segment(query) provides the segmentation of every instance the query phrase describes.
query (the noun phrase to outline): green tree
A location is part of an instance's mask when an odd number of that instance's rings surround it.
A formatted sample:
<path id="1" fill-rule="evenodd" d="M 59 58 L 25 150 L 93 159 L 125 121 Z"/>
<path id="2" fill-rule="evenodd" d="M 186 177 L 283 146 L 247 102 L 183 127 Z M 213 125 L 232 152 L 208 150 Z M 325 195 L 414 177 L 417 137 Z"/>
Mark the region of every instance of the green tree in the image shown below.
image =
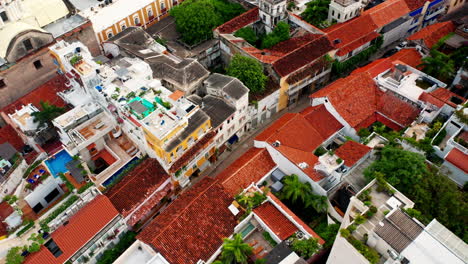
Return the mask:
<path id="1" fill-rule="evenodd" d="M 276 26 L 271 33 L 270 33 L 263 37 L 261 45 L 261 48 L 264 49 L 270 48 L 277 44 L 290 38 L 290 27 L 288 23 L 281 21 Z"/>
<path id="2" fill-rule="evenodd" d="M 237 54 L 235 54 L 227 68 L 227 75 L 229 75 L 237 78 L 249 88 L 252 93 L 262 93 L 265 89 L 267 78 L 263 72 L 263 67 L 257 60 Z"/>
<path id="3" fill-rule="evenodd" d="M 23 263 L 24 259 L 25 258 L 21 255 L 22 251 L 21 247 L 14 247 L 10 249 L 9 250 L 6 256 L 6 264 L 19 264 Z"/>
<path id="4" fill-rule="evenodd" d="M 310 238 L 308 239 L 298 240 L 294 240 L 291 247 L 295 252 L 299 253 L 302 257 L 309 258 L 318 251 L 320 247 L 317 238 Z"/>
<path id="5" fill-rule="evenodd" d="M 330 2 L 329 0 L 315 0 L 305 4 L 307 5 L 306 9 L 301 15 L 301 17 L 309 23 L 316 26 L 320 26 L 321 23 L 327 19 L 328 15 L 328 9 Z"/>
<path id="6" fill-rule="evenodd" d="M 468 241 L 468 233 L 466 227 L 468 224 L 468 197 L 466 193 L 459 190 L 455 183 L 442 174 L 435 168 L 428 166 L 425 162 L 425 158 L 419 154 L 393 147 L 387 146 L 381 152 L 381 158 L 375 162 L 364 171 L 365 176 L 369 181 L 375 176 L 375 172 L 380 172 L 386 180 L 398 190 L 403 193 L 415 203 L 415 209 L 422 213 L 417 216 L 425 222 L 435 218 L 441 223 L 465 241 Z"/>
<path id="7" fill-rule="evenodd" d="M 441 80 L 447 80 L 451 78 L 455 72 L 454 63 L 449 56 L 435 50 L 431 50 L 431 56 L 426 57 L 422 59 L 423 63 L 418 66 L 422 67 L 424 72 Z"/>
<path id="8" fill-rule="evenodd" d="M 191 45 L 196 44 L 207 39 L 211 39 L 213 35 L 212 30 L 216 27 L 220 25 L 243 12 L 244 10 L 240 4 L 229 3 L 229 2 L 222 0 L 187 0 L 181 4 L 172 8 L 169 14 L 175 18 L 177 31 L 180 33 L 184 42 Z"/>
<path id="9" fill-rule="evenodd" d="M 330 247 L 332 246 L 334 242 L 340 227 L 340 225 L 338 224 L 334 224 L 328 225 L 327 222 L 323 222 L 314 228 L 314 230 L 319 236 L 325 240 L 324 248 Z"/>
<path id="10" fill-rule="evenodd" d="M 305 206 L 308 207 L 313 207 L 317 212 L 322 213 L 326 212 L 328 208 L 328 200 L 327 196 L 316 195 L 311 192 L 310 192 L 307 197 L 305 202 Z"/>
<path id="11" fill-rule="evenodd" d="M 221 256 L 222 263 L 227 264 L 239 263 L 240 264 L 247 264 L 248 258 L 252 253 L 252 247 L 244 242 L 240 234 L 235 234 L 232 240 L 227 238 L 223 239 L 222 251 Z"/>
<path id="12" fill-rule="evenodd" d="M 419 154 L 393 147 L 386 146 L 381 152 L 381 159 L 375 162 L 364 171 L 364 174 L 368 181 L 372 180 L 375 176 L 375 172 L 379 172 L 383 174 L 388 183 L 396 187 L 400 192 L 409 192 L 414 185 L 421 181 L 428 172 L 425 162 L 425 157 Z"/>
<path id="13" fill-rule="evenodd" d="M 252 45 L 255 46 L 258 40 L 258 38 L 252 27 L 244 27 L 235 32 L 234 36 L 242 38 L 248 42 Z"/>
<path id="14" fill-rule="evenodd" d="M 281 191 L 281 194 L 283 198 L 289 200 L 293 203 L 296 203 L 299 198 L 303 203 L 307 203 L 308 202 L 312 192 L 312 188 L 310 184 L 308 183 L 304 183 L 300 181 L 297 175 L 293 174 L 289 175 L 284 178 L 284 185 Z"/>
<path id="15" fill-rule="evenodd" d="M 39 122 L 39 126 L 42 126 L 46 124 L 51 124 L 52 120 L 59 116 L 65 112 L 65 110 L 66 109 L 52 105 L 47 102 L 41 101 L 40 103 L 42 110 L 38 112 L 34 112 L 31 114 L 33 117 L 35 122 Z"/>

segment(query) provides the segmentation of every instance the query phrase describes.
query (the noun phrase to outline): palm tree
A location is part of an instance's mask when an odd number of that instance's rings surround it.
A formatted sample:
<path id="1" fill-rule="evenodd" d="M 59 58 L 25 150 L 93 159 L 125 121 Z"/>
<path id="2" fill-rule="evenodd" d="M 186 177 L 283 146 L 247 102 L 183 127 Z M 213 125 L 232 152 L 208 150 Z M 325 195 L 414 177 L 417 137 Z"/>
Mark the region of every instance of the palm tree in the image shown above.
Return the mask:
<path id="1" fill-rule="evenodd" d="M 243 264 L 247 263 L 249 257 L 252 253 L 252 247 L 244 242 L 240 234 L 235 234 L 232 240 L 227 238 L 223 239 L 223 242 L 221 258 L 223 264 L 232 264 L 236 263 Z"/>
<path id="2" fill-rule="evenodd" d="M 441 80 L 446 80 L 450 78 L 455 72 L 454 63 L 450 58 L 450 57 L 440 52 L 431 49 L 431 56 L 426 57 L 422 59 L 423 63 L 418 66 L 423 67 L 423 71 L 427 74 L 435 77 Z"/>
<path id="3" fill-rule="evenodd" d="M 307 197 L 311 192 L 312 194 L 312 188 L 310 184 L 308 183 L 302 183 L 299 179 L 297 175 L 293 174 L 292 175 L 286 176 L 284 180 L 284 186 L 282 190 L 282 194 L 283 198 L 289 200 L 294 203 L 296 202 L 299 197 L 301 201 L 305 203 L 307 201 Z"/>
<path id="4" fill-rule="evenodd" d="M 42 109 L 43 110 L 38 112 L 34 112 L 31 114 L 34 118 L 34 122 L 39 122 L 39 126 L 43 126 L 45 124 L 50 124 L 52 120 L 59 116 L 66 111 L 64 110 L 66 109 L 52 105 L 47 102 L 41 101 L 40 104 Z"/>
<path id="5" fill-rule="evenodd" d="M 305 203 L 305 206 L 308 207 L 313 207 L 317 212 L 322 213 L 327 211 L 328 207 L 328 200 L 327 196 L 324 196 L 311 194 Z"/>

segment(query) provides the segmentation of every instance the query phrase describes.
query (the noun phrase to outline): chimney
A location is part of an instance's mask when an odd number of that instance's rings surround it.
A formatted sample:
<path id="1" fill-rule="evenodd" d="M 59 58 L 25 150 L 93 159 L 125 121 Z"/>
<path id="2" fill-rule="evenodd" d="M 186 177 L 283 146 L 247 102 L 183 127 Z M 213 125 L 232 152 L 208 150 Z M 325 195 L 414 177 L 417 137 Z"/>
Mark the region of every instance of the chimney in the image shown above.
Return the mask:
<path id="1" fill-rule="evenodd" d="M 407 71 L 407 67 L 405 65 L 397 64 L 395 66 L 394 75 L 395 76 L 393 76 L 395 80 L 400 81 L 404 77 L 404 73 Z"/>

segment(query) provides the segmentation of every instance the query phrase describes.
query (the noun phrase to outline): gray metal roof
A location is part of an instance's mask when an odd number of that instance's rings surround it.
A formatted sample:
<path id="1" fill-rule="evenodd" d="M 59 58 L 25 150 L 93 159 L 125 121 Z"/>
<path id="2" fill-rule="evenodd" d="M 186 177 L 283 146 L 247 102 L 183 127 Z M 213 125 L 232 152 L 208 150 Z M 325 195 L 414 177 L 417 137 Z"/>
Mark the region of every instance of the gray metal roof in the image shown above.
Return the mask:
<path id="1" fill-rule="evenodd" d="M 10 160 L 17 152 L 16 150 L 10 143 L 6 142 L 2 144 L 0 144 L 0 157 L 6 160 Z"/>
<path id="2" fill-rule="evenodd" d="M 375 233 L 381 237 L 385 241 L 395 250 L 400 253 L 423 231 L 423 227 L 416 222 L 409 216 L 403 212 L 399 209 L 398 209 L 383 220 L 382 223 L 384 225 L 377 225 L 375 229 Z"/>
<path id="3" fill-rule="evenodd" d="M 206 95 L 208 96 L 203 97 L 201 106 L 203 111 L 210 117 L 212 126 L 214 128 L 216 128 L 226 121 L 230 117 L 234 114 L 236 110 L 235 107 L 225 101 L 221 98 L 210 95 Z"/>
<path id="4" fill-rule="evenodd" d="M 228 95 L 234 99 L 237 100 L 249 92 L 249 89 L 240 81 L 237 78 L 217 73 L 214 73 L 207 78 L 204 82 L 208 89 L 220 89 L 224 91 Z"/>
<path id="5" fill-rule="evenodd" d="M 81 172 L 82 172 L 82 169 L 77 167 L 82 162 L 79 160 L 70 160 L 72 161 L 68 162 L 65 166 L 69 171 L 74 179 L 79 183 L 82 183 L 84 180 L 84 178 Z"/>

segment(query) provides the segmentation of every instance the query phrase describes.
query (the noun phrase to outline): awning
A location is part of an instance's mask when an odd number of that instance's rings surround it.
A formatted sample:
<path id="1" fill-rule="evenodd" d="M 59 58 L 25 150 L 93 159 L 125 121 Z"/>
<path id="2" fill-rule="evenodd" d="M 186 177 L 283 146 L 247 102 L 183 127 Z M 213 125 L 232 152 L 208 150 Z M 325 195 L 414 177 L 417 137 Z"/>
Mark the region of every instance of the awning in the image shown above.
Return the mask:
<path id="1" fill-rule="evenodd" d="M 230 144 L 233 144 L 239 140 L 238 136 L 235 134 L 228 140 L 229 145 Z"/>

